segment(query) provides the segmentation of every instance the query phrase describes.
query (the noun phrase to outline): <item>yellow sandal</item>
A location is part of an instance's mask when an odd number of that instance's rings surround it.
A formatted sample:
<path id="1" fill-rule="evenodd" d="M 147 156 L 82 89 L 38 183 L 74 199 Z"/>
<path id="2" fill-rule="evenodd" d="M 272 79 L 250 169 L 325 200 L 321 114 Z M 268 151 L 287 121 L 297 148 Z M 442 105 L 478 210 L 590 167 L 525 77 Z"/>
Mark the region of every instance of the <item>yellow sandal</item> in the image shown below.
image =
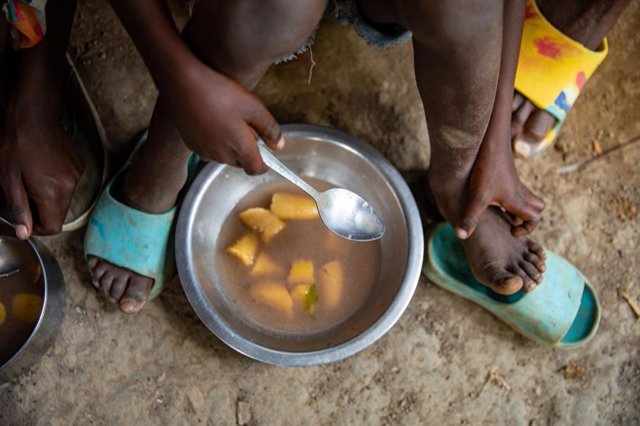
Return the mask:
<path id="1" fill-rule="evenodd" d="M 608 45 L 606 37 L 597 51 L 593 51 L 567 36 L 557 29 L 542 15 L 534 0 L 527 0 L 526 12 L 518 65 L 515 82 L 515 89 L 539 108 L 547 112 L 556 118 L 556 124 L 548 133 L 542 141 L 537 144 L 528 152 L 515 152 L 522 157 L 531 157 L 538 154 L 553 145 L 557 134 L 573 104 L 587 81 L 608 54 Z"/>

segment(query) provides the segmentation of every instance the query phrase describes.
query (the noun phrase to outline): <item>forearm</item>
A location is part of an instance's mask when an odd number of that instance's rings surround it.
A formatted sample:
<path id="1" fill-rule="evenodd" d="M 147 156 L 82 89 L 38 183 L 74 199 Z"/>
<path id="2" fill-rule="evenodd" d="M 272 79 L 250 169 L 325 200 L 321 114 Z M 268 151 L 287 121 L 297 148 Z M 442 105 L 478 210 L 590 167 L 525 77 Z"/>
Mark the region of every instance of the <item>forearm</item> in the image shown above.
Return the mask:
<path id="1" fill-rule="evenodd" d="M 64 76 L 65 56 L 76 5 L 76 0 L 49 0 L 46 7 L 47 31 L 42 42 L 34 47 L 17 52 L 19 63 L 18 76 L 13 99 L 23 101 L 32 106 L 44 106 L 58 108 L 61 95 Z M 31 102 L 34 98 L 38 98 L 38 102 Z"/>
<path id="2" fill-rule="evenodd" d="M 497 103 L 496 107 L 506 107 L 510 111 L 510 107 L 513 99 L 515 78 L 519 58 L 519 54 L 524 20 L 525 8 L 525 0 L 505 0 L 504 5 L 504 23 L 502 43 L 502 52 L 500 66 L 500 73 L 498 83 Z"/>
<path id="3" fill-rule="evenodd" d="M 164 0 L 110 0 L 110 2 L 135 44 L 147 66 L 156 85 L 161 92 L 171 92 L 176 84 L 180 82 L 187 72 L 199 63 L 197 59 L 182 39 L 172 19 L 168 8 Z"/>
<path id="4" fill-rule="evenodd" d="M 504 12 L 502 46 L 497 91 L 490 122 L 484 139 L 482 149 L 494 154 L 497 150 L 511 150 L 511 106 L 513 101 L 515 77 L 518 63 L 525 9 L 525 0 L 504 0 Z"/>

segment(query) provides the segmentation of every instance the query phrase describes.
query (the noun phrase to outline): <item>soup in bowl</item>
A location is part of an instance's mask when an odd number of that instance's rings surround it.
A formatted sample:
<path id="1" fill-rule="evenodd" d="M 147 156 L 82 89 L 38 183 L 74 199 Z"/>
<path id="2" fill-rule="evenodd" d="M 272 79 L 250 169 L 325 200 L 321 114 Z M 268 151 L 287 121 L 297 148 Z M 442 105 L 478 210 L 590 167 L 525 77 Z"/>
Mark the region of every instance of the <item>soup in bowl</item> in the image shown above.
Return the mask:
<path id="1" fill-rule="evenodd" d="M 211 163 L 204 167 L 191 186 L 184 200 L 176 229 L 176 259 L 180 278 L 189 301 L 200 318 L 213 333 L 230 346 L 249 357 L 269 363 L 287 365 L 312 365 L 336 361 L 354 354 L 372 344 L 389 330 L 405 310 L 418 283 L 423 257 L 423 235 L 418 209 L 409 189 L 399 174 L 384 157 L 368 145 L 336 130 L 311 125 L 288 125 L 283 128 L 287 143 L 284 149 L 276 154 L 280 160 L 318 189 L 341 187 L 354 191 L 370 202 L 385 224 L 385 235 L 379 240 L 365 243 L 348 241 L 332 234 L 313 213 L 313 207 L 300 191 L 273 172 L 249 177 L 242 170 L 225 165 Z M 308 215 L 301 219 L 285 212 L 307 211 Z M 278 198 L 290 201 L 277 207 Z"/>

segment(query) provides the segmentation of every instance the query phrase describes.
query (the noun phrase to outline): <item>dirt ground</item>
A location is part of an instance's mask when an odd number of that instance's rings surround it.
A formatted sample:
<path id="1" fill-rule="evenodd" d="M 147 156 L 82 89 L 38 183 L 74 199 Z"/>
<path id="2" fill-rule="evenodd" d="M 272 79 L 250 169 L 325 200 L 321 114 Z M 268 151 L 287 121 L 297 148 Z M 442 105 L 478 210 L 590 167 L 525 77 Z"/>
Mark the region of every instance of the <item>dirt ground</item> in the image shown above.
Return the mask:
<path id="1" fill-rule="evenodd" d="M 67 278 L 67 314 L 56 343 L 36 367 L 13 384 L 0 386 L 0 424 L 113 424 L 312 425 L 359 424 L 477 424 L 506 425 L 605 424 L 640 425 L 640 323 L 617 291 L 623 287 L 636 301 L 640 300 L 640 259 L 637 251 L 640 244 L 640 178 L 637 173 L 640 146 L 627 147 L 572 174 L 557 175 L 557 167 L 595 156 L 599 146 L 604 150 L 640 134 L 640 1 L 633 2 L 610 37 L 611 54 L 583 92 L 562 132 L 557 148 L 531 161 L 518 163 L 524 180 L 547 200 L 546 216 L 534 238 L 571 260 L 590 277 L 602 300 L 603 316 L 600 330 L 591 343 L 575 351 L 552 350 L 526 340 L 477 306 L 445 292 L 423 278 L 404 317 L 380 342 L 354 357 L 330 366 L 291 369 L 264 365 L 240 356 L 216 339 L 193 314 L 177 279 L 170 282 L 161 297 L 137 316 L 124 316 L 91 289 L 82 254 L 82 231 L 48 240 Z M 256 90 L 282 122 L 306 122 L 333 126 L 356 135 L 376 146 L 401 170 L 425 169 L 428 159 L 426 126 L 412 75 L 412 58 L 410 45 L 379 51 L 366 46 L 353 31 L 329 22 L 321 27 L 313 50 L 314 72 L 308 85 L 310 58 L 273 69 Z M 105 0 L 81 0 L 70 49 L 102 115 L 114 154 L 121 158 L 134 134 L 147 125 L 157 93 L 143 65 Z"/>

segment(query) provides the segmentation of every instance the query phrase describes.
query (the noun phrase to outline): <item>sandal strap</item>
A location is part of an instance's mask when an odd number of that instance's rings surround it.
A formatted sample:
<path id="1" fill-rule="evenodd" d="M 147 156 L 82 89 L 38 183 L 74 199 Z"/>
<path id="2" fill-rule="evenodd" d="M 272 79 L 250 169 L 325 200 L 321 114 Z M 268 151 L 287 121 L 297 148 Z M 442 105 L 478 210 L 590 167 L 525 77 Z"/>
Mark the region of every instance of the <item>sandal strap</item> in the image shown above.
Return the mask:
<path id="1" fill-rule="evenodd" d="M 138 274 L 155 279 L 149 296 L 149 300 L 153 298 L 159 294 L 166 279 L 170 278 L 175 270 L 173 235 L 173 227 L 176 211 L 175 207 L 165 213 L 159 214 L 150 214 L 129 207 L 114 198 L 111 193 L 113 182 L 117 180 L 117 176 L 105 188 L 98 202 L 88 225 L 84 241 L 85 256 L 96 256 L 120 267 L 129 269 Z"/>

